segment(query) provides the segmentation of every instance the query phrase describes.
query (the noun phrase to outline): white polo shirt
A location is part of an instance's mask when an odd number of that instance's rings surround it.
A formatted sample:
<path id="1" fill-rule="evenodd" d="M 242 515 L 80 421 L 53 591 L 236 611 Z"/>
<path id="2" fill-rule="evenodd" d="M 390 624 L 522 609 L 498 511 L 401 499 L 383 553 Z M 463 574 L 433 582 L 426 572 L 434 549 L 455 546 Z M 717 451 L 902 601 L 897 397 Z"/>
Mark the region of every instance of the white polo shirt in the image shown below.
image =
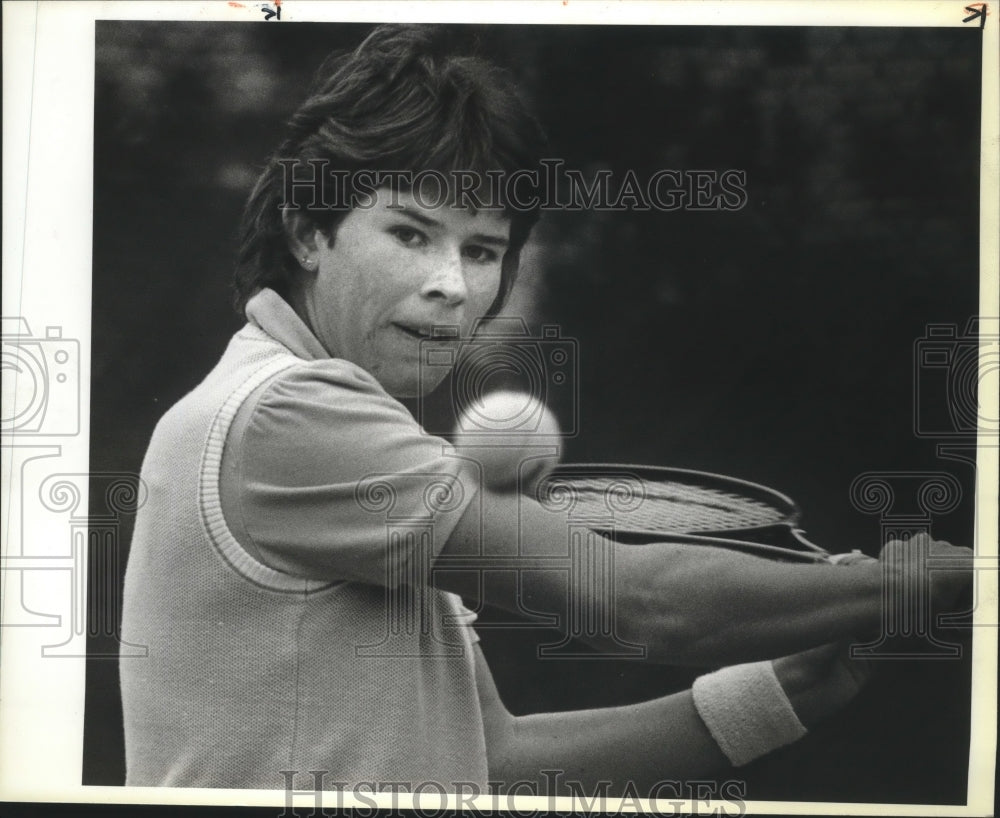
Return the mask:
<path id="1" fill-rule="evenodd" d="M 121 667 L 128 785 L 284 788 L 288 769 L 301 773 L 295 784 L 312 789 L 311 770 L 325 771 L 325 787 L 404 781 L 411 788 L 431 781 L 453 791 L 474 783 L 485 790 L 487 775 L 485 742 L 474 668 L 472 618 L 457 596 L 429 587 L 429 570 L 468 503 L 479 501 L 477 486 L 447 441 L 427 434 L 369 373 L 343 360 L 330 359 L 289 305 L 271 290 L 263 290 L 247 304 L 248 325 L 235 335 L 219 363 L 202 383 L 167 413 L 155 430 L 142 470 L 149 498 L 139 511 L 126 576 L 122 640 L 149 648 L 147 658 L 122 657 Z"/>

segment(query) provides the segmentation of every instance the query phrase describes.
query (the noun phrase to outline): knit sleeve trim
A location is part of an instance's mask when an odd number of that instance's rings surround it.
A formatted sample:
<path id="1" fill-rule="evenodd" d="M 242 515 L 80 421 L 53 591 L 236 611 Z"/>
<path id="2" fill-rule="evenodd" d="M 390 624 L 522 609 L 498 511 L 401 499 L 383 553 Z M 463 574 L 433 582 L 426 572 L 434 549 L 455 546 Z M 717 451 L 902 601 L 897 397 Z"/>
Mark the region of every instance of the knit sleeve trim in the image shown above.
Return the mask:
<path id="1" fill-rule="evenodd" d="M 276 570 L 262 563 L 248 553 L 238 542 L 228 527 L 223 514 L 220 489 L 221 468 L 224 449 L 229 430 L 242 404 L 258 387 L 285 370 L 300 363 L 298 359 L 283 356 L 277 359 L 271 359 L 259 367 L 229 397 L 213 419 L 205 446 L 200 472 L 199 493 L 199 506 L 204 526 L 211 542 L 225 562 L 235 571 L 247 580 L 268 590 L 289 593 L 307 593 L 325 589 L 338 583 L 293 576 Z"/>

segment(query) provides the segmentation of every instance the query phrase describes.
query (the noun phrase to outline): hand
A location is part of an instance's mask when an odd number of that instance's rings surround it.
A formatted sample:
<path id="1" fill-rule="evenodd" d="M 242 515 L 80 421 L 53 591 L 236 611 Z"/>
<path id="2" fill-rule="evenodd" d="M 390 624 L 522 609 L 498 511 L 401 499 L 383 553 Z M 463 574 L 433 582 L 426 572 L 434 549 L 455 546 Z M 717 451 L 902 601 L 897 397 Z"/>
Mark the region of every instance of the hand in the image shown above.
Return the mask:
<path id="1" fill-rule="evenodd" d="M 832 554 L 828 559 L 830 563 L 841 566 L 847 566 L 865 563 L 873 563 L 878 561 L 876 558 L 868 556 L 859 550 L 855 550 L 850 552 Z"/>
<path id="2" fill-rule="evenodd" d="M 943 612 L 950 610 L 961 596 L 971 590 L 973 559 L 973 553 L 971 549 L 932 539 L 927 534 L 921 533 L 907 540 L 890 540 L 884 547 L 879 557 L 884 569 L 889 571 L 890 581 L 894 580 L 910 593 L 920 593 L 919 589 L 926 583 L 930 590 L 932 610 Z M 935 558 L 947 558 L 949 566 L 947 570 L 933 568 Z"/>
<path id="3" fill-rule="evenodd" d="M 867 660 L 850 658 L 850 643 L 832 643 L 777 659 L 772 662 L 777 677 L 803 726 L 810 728 L 822 719 L 839 711 L 855 697 L 871 676 L 871 663 Z"/>

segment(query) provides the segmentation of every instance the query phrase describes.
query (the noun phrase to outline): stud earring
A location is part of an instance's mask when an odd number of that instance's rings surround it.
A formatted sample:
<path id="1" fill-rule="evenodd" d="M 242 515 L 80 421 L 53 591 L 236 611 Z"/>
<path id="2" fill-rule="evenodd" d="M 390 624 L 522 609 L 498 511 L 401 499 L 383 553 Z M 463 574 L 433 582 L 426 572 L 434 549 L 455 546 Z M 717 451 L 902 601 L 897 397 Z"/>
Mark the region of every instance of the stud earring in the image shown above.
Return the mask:
<path id="1" fill-rule="evenodd" d="M 301 263 L 304 268 L 311 271 L 317 267 L 317 261 L 307 255 L 303 255 L 301 258 Z"/>

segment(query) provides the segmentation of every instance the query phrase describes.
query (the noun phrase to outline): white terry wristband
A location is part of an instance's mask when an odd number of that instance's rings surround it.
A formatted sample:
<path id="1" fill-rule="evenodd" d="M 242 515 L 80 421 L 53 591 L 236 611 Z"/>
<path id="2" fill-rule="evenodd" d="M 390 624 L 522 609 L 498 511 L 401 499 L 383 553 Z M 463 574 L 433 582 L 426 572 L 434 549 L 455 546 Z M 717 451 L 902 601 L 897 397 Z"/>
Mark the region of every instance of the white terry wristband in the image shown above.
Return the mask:
<path id="1" fill-rule="evenodd" d="M 808 733 L 798 718 L 776 676 L 770 661 L 730 666 L 697 678 L 692 688 L 695 707 L 719 747 L 734 766 L 741 766 L 779 747 L 792 743 Z"/>

